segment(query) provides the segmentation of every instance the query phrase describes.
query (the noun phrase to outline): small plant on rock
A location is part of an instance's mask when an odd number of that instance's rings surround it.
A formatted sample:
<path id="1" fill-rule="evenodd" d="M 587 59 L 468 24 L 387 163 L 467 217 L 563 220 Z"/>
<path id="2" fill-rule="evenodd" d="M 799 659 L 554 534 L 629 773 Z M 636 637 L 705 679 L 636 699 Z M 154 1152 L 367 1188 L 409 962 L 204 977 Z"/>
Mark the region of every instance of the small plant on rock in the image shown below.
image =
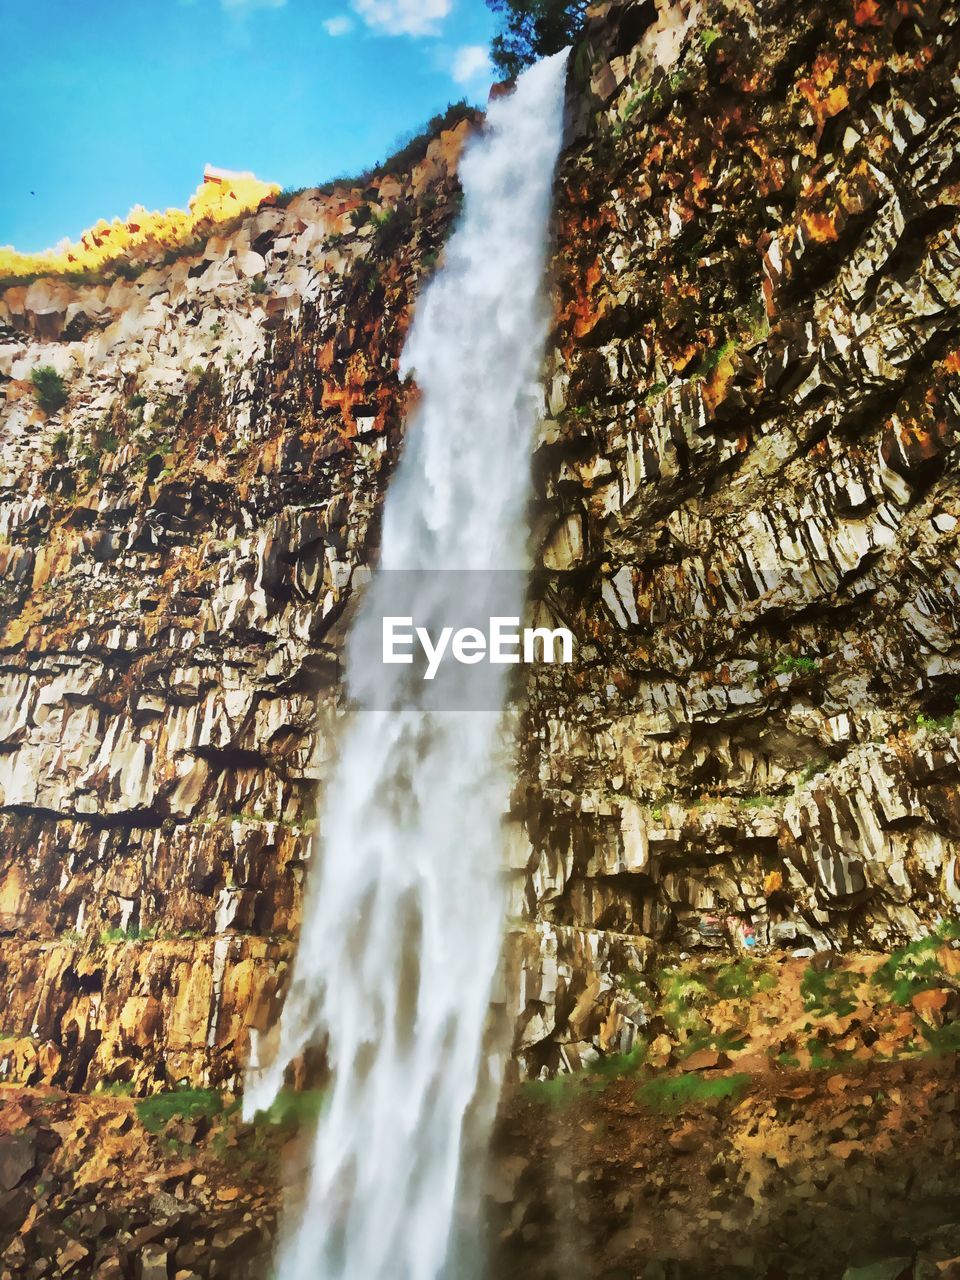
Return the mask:
<path id="1" fill-rule="evenodd" d="M 50 365 L 43 365 L 33 370 L 30 377 L 38 404 L 47 415 L 55 413 L 67 403 L 68 393 L 66 379 Z"/>
<path id="2" fill-rule="evenodd" d="M 799 988 L 804 1000 L 804 1009 L 819 1017 L 834 1016 L 843 1017 L 857 1009 L 856 988 L 863 979 L 863 974 L 841 970 L 818 969 L 811 965 L 806 969 Z"/>
<path id="3" fill-rule="evenodd" d="M 797 657 L 792 655 L 787 655 L 773 667 L 773 674 L 796 674 L 806 677 L 817 674 L 820 669 L 819 662 L 814 659 L 804 656 Z"/>

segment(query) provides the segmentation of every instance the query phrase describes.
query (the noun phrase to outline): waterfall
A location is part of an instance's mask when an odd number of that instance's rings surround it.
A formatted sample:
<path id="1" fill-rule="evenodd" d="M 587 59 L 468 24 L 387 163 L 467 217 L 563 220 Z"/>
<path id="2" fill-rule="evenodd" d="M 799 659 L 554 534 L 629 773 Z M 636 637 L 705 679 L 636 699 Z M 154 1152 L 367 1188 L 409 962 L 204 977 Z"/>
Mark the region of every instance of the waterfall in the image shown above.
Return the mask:
<path id="1" fill-rule="evenodd" d="M 482 710 L 428 710 L 415 706 L 357 711 L 344 730 L 312 871 L 297 959 L 279 1030 L 279 1053 L 269 1069 L 251 1072 L 244 1103 L 248 1118 L 273 1102 L 289 1062 L 311 1044 L 327 1043 L 332 1080 L 316 1135 L 305 1207 L 280 1249 L 279 1280 L 433 1280 L 448 1272 L 466 1120 L 484 1070 L 484 1032 L 504 931 L 500 828 L 509 797 L 509 778 L 498 758 L 508 666 L 497 680 L 497 704 Z M 422 397 L 408 425 L 406 444 L 385 501 L 381 570 L 415 570 L 409 614 L 437 624 L 463 606 L 464 577 L 448 570 L 525 570 L 529 458 L 537 411 L 537 383 L 548 321 L 542 289 L 555 163 L 561 142 L 565 54 L 524 72 L 511 95 L 491 102 L 485 129 L 468 147 L 461 163 L 464 214 L 447 247 L 443 267 L 424 293 L 404 351 L 400 372 L 415 375 Z M 348 685 L 360 702 L 374 675 L 352 644 L 347 653 Z M 362 602 L 355 630 L 384 612 L 378 573 Z M 522 613 L 523 573 L 506 574 L 514 613 Z"/>

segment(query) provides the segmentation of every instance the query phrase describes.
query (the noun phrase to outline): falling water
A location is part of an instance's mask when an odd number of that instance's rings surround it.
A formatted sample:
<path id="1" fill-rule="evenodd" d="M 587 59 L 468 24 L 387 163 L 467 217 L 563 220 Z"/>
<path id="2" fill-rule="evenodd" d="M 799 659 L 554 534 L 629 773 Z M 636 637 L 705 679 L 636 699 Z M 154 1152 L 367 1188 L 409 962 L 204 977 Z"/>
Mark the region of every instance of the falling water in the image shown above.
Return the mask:
<path id="1" fill-rule="evenodd" d="M 498 705 L 481 711 L 363 710 L 349 722 L 326 796 L 327 812 L 307 902 L 296 966 L 280 1024 L 278 1056 L 269 1068 L 251 1074 L 244 1106 L 249 1116 L 272 1103 L 289 1062 L 311 1044 L 327 1043 L 333 1081 L 316 1136 L 305 1207 L 280 1252 L 280 1280 L 431 1280 L 448 1273 L 466 1119 L 483 1070 L 485 1026 L 502 938 L 501 829 L 510 783 L 497 759 L 506 680 L 498 676 Z M 422 395 L 384 509 L 382 569 L 413 570 L 418 593 L 406 611 L 431 626 L 462 607 L 463 578 L 443 570 L 524 569 L 530 448 L 536 415 L 536 385 L 548 325 L 542 290 L 554 168 L 561 141 L 565 54 L 526 71 L 512 94 L 491 103 L 484 132 L 468 148 L 461 165 L 465 213 L 446 250 L 445 264 L 424 295 L 403 356 L 401 372 L 415 374 Z M 360 702 L 373 675 L 350 648 L 347 680 Z M 382 615 L 377 576 L 362 605 L 357 627 Z M 513 593 L 522 597 L 522 574 L 515 573 Z"/>

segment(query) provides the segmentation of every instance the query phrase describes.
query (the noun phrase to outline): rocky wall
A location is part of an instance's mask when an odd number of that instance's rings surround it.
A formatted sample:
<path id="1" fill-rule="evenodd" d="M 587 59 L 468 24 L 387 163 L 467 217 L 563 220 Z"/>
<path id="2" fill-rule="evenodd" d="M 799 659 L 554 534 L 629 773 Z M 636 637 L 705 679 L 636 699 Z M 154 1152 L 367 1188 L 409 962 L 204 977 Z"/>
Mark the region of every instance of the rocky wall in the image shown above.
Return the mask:
<path id="1" fill-rule="evenodd" d="M 959 648 L 957 644 L 957 427 L 960 420 L 960 161 L 957 144 L 960 35 L 955 4 L 863 0 L 801 5 L 727 2 L 702 5 L 613 4 L 597 8 L 572 59 L 568 148 L 559 173 L 555 281 L 557 324 L 548 358 L 544 423 L 535 456 L 538 609 L 580 637 L 574 668 L 540 668 L 529 690 L 514 811 L 515 916 L 539 921 L 516 936 L 520 1069 L 554 1070 L 630 1044 L 645 1018 L 628 982 L 659 951 L 881 948 L 921 935 L 957 906 Z"/>
<path id="2" fill-rule="evenodd" d="M 0 1079 L 83 1089 L 124 1083 L 142 1092 L 186 1082 L 238 1088 L 251 1025 L 264 1031 L 274 1019 L 295 937 L 317 808 L 338 717 L 339 648 L 349 601 L 377 550 L 379 501 L 399 448 L 407 390 L 398 380 L 397 360 L 417 293 L 434 270 L 460 197 L 456 166 L 470 123 L 435 136 L 412 171 L 263 206 L 228 237 L 215 237 L 137 275 L 83 288 L 44 278 L 0 295 L 0 946 Z M 67 403 L 44 411 L 30 377 L 46 365 L 63 378 Z"/>

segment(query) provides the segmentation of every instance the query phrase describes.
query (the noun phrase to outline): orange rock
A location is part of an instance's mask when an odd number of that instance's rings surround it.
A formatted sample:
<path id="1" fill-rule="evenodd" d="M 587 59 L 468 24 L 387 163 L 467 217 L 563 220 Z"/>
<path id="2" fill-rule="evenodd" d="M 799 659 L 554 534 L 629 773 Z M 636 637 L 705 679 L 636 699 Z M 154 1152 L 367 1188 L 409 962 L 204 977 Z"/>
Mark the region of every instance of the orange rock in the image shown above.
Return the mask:
<path id="1" fill-rule="evenodd" d="M 774 894 L 782 891 L 784 883 L 781 871 L 772 871 L 765 877 L 763 887 L 764 896 L 768 898 Z"/>
<path id="2" fill-rule="evenodd" d="M 802 215 L 801 220 L 804 230 L 812 241 L 819 243 L 828 243 L 838 240 L 838 234 L 834 219 L 828 214 L 816 211 L 808 211 Z"/>
<path id="3" fill-rule="evenodd" d="M 921 992 L 912 997 L 911 1004 L 916 1013 L 928 1024 L 938 1026 L 943 1022 L 942 1012 L 949 997 L 949 992 L 943 989 L 933 989 Z"/>

